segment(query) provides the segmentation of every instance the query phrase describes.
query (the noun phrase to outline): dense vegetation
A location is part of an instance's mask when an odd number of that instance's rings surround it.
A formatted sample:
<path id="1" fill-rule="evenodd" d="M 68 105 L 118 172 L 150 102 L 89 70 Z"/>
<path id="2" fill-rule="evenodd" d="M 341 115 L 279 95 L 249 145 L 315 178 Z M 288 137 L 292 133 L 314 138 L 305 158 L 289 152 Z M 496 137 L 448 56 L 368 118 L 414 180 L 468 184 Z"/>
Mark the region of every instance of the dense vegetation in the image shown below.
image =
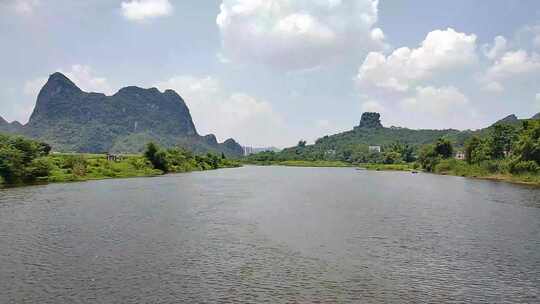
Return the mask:
<path id="1" fill-rule="evenodd" d="M 351 144 L 338 152 L 337 150 L 329 150 L 316 153 L 312 151 L 318 147 L 308 146 L 302 140 L 297 146 L 285 149 L 280 152 L 269 151 L 253 154 L 247 157 L 248 162 L 259 164 L 270 164 L 281 163 L 285 164 L 292 161 L 310 163 L 324 162 L 328 163 L 363 164 L 369 163 L 376 164 L 397 164 L 411 162 L 415 161 L 415 148 L 411 145 L 398 141 L 389 144 L 382 147 L 382 153 L 370 151 L 368 145 L 362 144 Z"/>
<path id="2" fill-rule="evenodd" d="M 49 145 L 19 137 L 13 137 L 0 134 L 0 176 L 3 181 L 10 184 L 34 182 L 38 180 L 47 178 L 51 170 L 50 162 L 47 157 L 51 149 Z"/>
<path id="3" fill-rule="evenodd" d="M 310 161 L 320 160 L 333 161 L 340 161 L 354 164 L 363 163 L 393 164 L 414 161 L 415 157 L 422 145 L 429 144 L 441 137 L 445 137 L 462 146 L 466 138 L 470 136 L 471 131 L 445 130 L 414 130 L 405 128 L 393 127 L 387 128 L 382 126 L 379 113 L 364 113 L 358 126 L 352 130 L 333 135 L 320 138 L 312 145 L 307 145 L 305 141 L 300 141 L 297 146 L 285 149 L 278 153 L 265 152 L 249 156 L 249 160 L 258 162 L 299 160 Z M 381 146 L 383 153 L 369 152 L 369 146 Z"/>
<path id="4" fill-rule="evenodd" d="M 150 176 L 168 173 L 198 171 L 239 166 L 238 162 L 226 158 L 224 154 L 218 156 L 214 154 L 196 155 L 186 150 L 180 148 L 162 149 L 153 143 L 148 145 L 145 155 L 119 155 L 116 160 L 108 160 L 106 155 L 100 154 L 68 154 L 50 153 L 51 147 L 47 144 L 17 136 L 0 135 L 0 183 L 13 185 L 40 182 L 55 182 L 78 181 L 95 179 Z"/>
<path id="5" fill-rule="evenodd" d="M 540 183 L 540 120 L 525 120 L 520 127 L 513 124 L 497 124 L 484 136 L 473 136 L 466 141 L 464 149 L 465 161 L 456 160 L 449 155 L 447 151 L 453 147 L 448 140 L 443 139 L 432 145 L 425 146 L 420 153 L 419 162 L 426 171 L 464 176 L 481 177 Z"/>
<path id="6" fill-rule="evenodd" d="M 190 151 L 180 148 L 176 148 L 162 149 L 153 143 L 149 143 L 144 153 L 144 157 L 150 162 L 153 167 L 166 173 L 173 173 L 208 170 L 214 169 L 236 167 L 241 165 L 236 161 L 227 159 L 223 153 L 219 156 L 208 152 L 206 155 L 195 155 Z"/>
<path id="7" fill-rule="evenodd" d="M 307 145 L 305 141 L 301 141 L 295 146 L 279 152 L 261 152 L 247 157 L 247 162 L 258 164 L 270 164 L 316 166 L 320 163 L 355 165 L 374 170 L 412 170 L 420 168 L 428 172 L 466 176 L 491 178 L 540 183 L 540 119 L 520 120 L 511 115 L 487 128 L 476 131 L 434 130 L 414 130 L 399 128 L 384 128 L 378 122 L 379 116 L 366 113 L 370 115 L 363 115 L 360 126 L 351 131 L 321 138 L 313 145 Z M 381 152 L 368 150 L 370 145 L 381 145 Z M 464 160 L 456 159 L 456 155 L 464 153 Z"/>

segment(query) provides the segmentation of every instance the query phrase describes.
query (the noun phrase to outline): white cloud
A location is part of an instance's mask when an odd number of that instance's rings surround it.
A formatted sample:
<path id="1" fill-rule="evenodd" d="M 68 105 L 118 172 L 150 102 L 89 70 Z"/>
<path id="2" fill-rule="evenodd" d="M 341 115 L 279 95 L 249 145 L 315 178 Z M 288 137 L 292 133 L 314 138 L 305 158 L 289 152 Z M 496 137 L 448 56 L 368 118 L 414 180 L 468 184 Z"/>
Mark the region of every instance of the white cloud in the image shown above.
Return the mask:
<path id="1" fill-rule="evenodd" d="M 492 81 L 486 84 L 481 88 L 483 91 L 495 93 L 499 93 L 504 91 L 504 87 L 498 82 L 496 81 Z"/>
<path id="2" fill-rule="evenodd" d="M 59 71 L 64 74 L 80 88 L 84 91 L 91 92 L 95 92 L 109 94 L 115 93 L 111 87 L 106 78 L 96 76 L 94 70 L 89 65 L 83 65 L 77 64 L 71 66 L 70 70 L 64 70 L 60 69 Z"/>
<path id="3" fill-rule="evenodd" d="M 419 47 L 411 50 L 407 47 L 402 47 L 395 50 L 388 56 L 378 52 L 370 52 L 360 67 L 357 77 L 357 81 L 362 85 L 375 87 L 399 91 L 406 91 L 413 84 L 417 81 L 433 76 L 435 73 L 453 69 L 471 64 L 477 62 L 476 47 L 476 35 L 457 32 L 451 28 L 445 30 L 436 30 L 429 33 Z"/>
<path id="4" fill-rule="evenodd" d="M 537 93 L 535 96 L 535 111 L 540 111 L 540 93 Z"/>
<path id="5" fill-rule="evenodd" d="M 122 14 L 126 19 L 136 21 L 142 21 L 146 19 L 160 17 L 170 15 L 173 11 L 173 7 L 169 0 L 131 0 L 129 1 L 122 1 L 121 6 Z"/>
<path id="6" fill-rule="evenodd" d="M 227 57 L 236 61 L 242 61 L 267 64 L 286 69 L 306 69 L 339 59 L 345 54 L 351 54 L 362 49 L 366 50 L 383 47 L 384 32 L 379 28 L 373 28 L 378 18 L 378 0 L 368 0 L 345 1 L 337 0 L 223 0 L 216 21 L 221 34 L 223 51 Z"/>
<path id="7" fill-rule="evenodd" d="M 532 53 L 530 54 L 524 50 L 518 50 L 516 51 L 509 51 L 505 53 L 489 67 L 485 73 L 480 79 L 480 83 L 484 84 L 483 90 L 490 90 L 490 87 L 495 89 L 497 91 L 502 91 L 503 89 L 502 81 L 522 75 L 540 71 L 540 55 L 536 53 Z"/>
<path id="8" fill-rule="evenodd" d="M 41 5 L 41 1 L 39 0 L 15 0 L 13 3 L 13 8 L 17 14 L 24 15 L 30 15 L 34 13 L 37 8 Z"/>
<path id="9" fill-rule="evenodd" d="M 507 40 L 502 36 L 496 36 L 492 45 L 486 44 L 483 47 L 483 52 L 486 57 L 492 60 L 496 59 L 497 58 L 507 50 Z"/>
<path id="10" fill-rule="evenodd" d="M 456 88 L 451 86 L 443 87 L 436 87 L 429 86 L 425 87 L 417 87 L 414 96 L 402 100 L 400 106 L 406 112 L 415 117 L 411 121 L 412 126 L 418 128 L 438 128 L 442 129 L 450 126 L 456 128 L 463 128 L 463 126 L 471 126 L 470 122 L 476 115 L 469 102 L 468 98 Z"/>
<path id="11" fill-rule="evenodd" d="M 56 70 L 62 73 L 84 91 L 111 94 L 114 92 L 106 78 L 96 76 L 92 66 L 76 64 L 66 70 L 60 68 Z M 36 98 L 41 89 L 47 81 L 48 77 L 40 77 L 35 79 L 27 81 L 24 85 L 23 92 L 27 95 Z"/>
<path id="12" fill-rule="evenodd" d="M 244 145 L 255 146 L 266 146 L 270 144 L 288 145 L 295 141 L 288 136 L 282 119 L 279 114 L 275 112 L 269 103 L 251 96 L 244 93 L 230 92 L 224 88 L 219 80 L 211 77 L 176 76 L 155 85 L 162 90 L 173 89 L 180 94 L 188 105 L 199 133 L 214 133 L 221 141 L 232 136 Z"/>
<path id="13" fill-rule="evenodd" d="M 376 101 L 372 100 L 368 100 L 368 101 L 362 103 L 361 106 L 361 111 L 364 112 L 374 112 L 381 113 L 381 114 L 385 112 L 385 107 L 380 103 Z"/>

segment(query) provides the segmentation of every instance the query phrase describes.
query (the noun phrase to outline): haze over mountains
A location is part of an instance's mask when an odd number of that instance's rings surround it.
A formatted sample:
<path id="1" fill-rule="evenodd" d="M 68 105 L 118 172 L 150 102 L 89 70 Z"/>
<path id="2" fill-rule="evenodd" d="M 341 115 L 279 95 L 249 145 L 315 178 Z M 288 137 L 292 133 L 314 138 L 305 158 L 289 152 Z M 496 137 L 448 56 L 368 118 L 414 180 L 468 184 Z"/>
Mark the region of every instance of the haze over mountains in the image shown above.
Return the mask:
<path id="1" fill-rule="evenodd" d="M 44 141 L 52 145 L 54 150 L 65 152 L 101 153 L 106 152 L 140 152 L 148 142 L 153 141 L 164 146 L 172 146 L 179 145 L 197 152 L 220 152 L 232 156 L 241 156 L 244 149 L 233 139 L 228 139 L 223 143 L 218 143 L 216 137 L 211 134 L 204 136 L 198 134 L 187 106 L 182 98 L 173 90 L 160 91 L 155 88 L 145 89 L 133 86 L 123 88 L 110 97 L 100 93 L 89 93 L 83 91 L 64 75 L 58 72 L 51 75 L 38 96 L 35 108 L 27 124 L 22 126 L 19 122 L 8 123 L 0 117 L 0 131 L 20 134 Z"/>

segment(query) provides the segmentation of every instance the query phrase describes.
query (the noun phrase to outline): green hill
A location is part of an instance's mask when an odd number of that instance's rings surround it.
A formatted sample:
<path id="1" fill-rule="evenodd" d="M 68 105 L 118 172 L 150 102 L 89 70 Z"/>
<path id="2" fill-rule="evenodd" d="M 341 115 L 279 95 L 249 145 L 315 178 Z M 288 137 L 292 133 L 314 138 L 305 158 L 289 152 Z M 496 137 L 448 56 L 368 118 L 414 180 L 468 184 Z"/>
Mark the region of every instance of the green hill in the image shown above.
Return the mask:
<path id="1" fill-rule="evenodd" d="M 187 106 L 182 98 L 173 90 L 160 91 L 155 88 L 145 89 L 133 86 L 123 88 L 110 97 L 100 93 L 89 93 L 83 91 L 64 75 L 60 73 L 53 73 L 39 93 L 35 108 L 28 123 L 24 126 L 15 122 L 10 124 L 0 119 L 0 132 L 17 133 L 49 143 L 55 151 L 89 153 L 118 152 L 130 153 L 142 151 L 147 143 L 152 141 L 166 147 L 179 146 L 201 153 L 210 152 L 224 153 L 229 156 L 242 156 L 243 148 L 231 138 L 223 143 L 218 143 L 214 135 L 202 136 L 198 134 Z"/>
<path id="2" fill-rule="evenodd" d="M 374 160 L 370 158 L 382 157 L 369 152 L 369 146 L 380 146 L 383 150 L 393 144 L 399 143 L 410 149 L 412 154 L 417 154 L 418 149 L 423 145 L 433 143 L 442 137 L 448 138 L 459 150 L 467 139 L 474 135 L 484 136 L 488 134 L 495 124 L 521 125 L 522 121 L 513 114 L 484 129 L 463 131 L 452 129 L 441 130 L 423 129 L 412 129 L 397 127 L 385 127 L 380 123 L 380 113 L 363 113 L 359 125 L 348 131 L 319 138 L 313 145 L 307 145 L 301 141 L 297 146 L 284 149 L 278 153 L 265 152 L 249 157 L 253 160 L 270 161 L 301 160 L 338 160 L 350 162 L 369 162 Z"/>

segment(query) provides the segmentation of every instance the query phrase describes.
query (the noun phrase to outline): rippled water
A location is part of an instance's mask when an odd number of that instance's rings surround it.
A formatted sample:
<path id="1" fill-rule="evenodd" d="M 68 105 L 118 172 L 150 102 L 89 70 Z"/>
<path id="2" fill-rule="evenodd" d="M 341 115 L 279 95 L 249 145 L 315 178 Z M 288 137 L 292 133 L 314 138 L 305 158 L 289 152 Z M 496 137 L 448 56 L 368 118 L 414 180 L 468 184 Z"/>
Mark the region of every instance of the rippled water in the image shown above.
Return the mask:
<path id="1" fill-rule="evenodd" d="M 392 172 L 373 172 L 331 168 L 246 167 L 233 169 L 150 178 L 100 181 L 71 184 L 60 184 L 0 190 L 0 303 L 414 303 L 540 303 L 540 190 L 536 188 L 453 177 Z"/>

